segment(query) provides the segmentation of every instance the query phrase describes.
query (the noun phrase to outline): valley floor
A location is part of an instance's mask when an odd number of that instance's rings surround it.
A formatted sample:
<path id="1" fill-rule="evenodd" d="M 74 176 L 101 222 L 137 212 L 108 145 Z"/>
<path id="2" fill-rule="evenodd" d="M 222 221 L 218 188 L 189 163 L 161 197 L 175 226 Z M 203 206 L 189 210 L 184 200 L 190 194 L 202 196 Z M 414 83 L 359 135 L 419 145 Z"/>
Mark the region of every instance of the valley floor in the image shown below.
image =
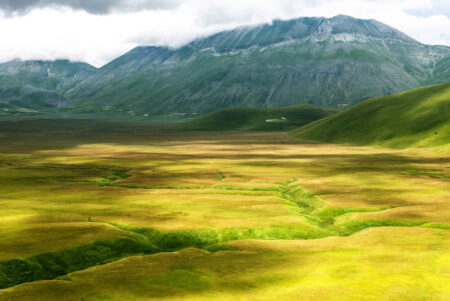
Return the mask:
<path id="1" fill-rule="evenodd" d="M 421 150 L 399 150 L 341 145 L 307 143 L 282 133 L 206 132 L 183 132 L 142 125 L 122 125 L 79 120 L 63 121 L 0 122 L 0 300 L 300 300 L 449 300 L 450 294 L 450 157 Z"/>

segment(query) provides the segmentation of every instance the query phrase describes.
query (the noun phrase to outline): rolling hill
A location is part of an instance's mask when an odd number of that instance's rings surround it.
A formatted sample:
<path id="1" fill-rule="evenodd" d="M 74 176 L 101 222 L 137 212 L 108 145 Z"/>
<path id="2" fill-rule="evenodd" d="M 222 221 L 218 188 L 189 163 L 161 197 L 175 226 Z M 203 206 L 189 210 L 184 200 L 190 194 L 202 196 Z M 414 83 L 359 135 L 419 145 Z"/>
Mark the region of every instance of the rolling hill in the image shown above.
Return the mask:
<path id="1" fill-rule="evenodd" d="M 337 143 L 349 143 L 363 145 L 379 145 L 397 148 L 416 147 L 443 146 L 450 144 L 450 83 L 420 88 L 394 95 L 365 101 L 348 110 L 299 128 L 290 133 L 294 136 L 303 139 Z"/>
<path id="2" fill-rule="evenodd" d="M 192 130 L 219 131 L 231 130 L 242 131 L 277 131 L 290 130 L 328 116 L 337 112 L 336 110 L 319 108 L 309 105 L 298 105 L 296 106 L 268 109 L 242 108 L 232 108 L 217 111 L 188 122 L 179 125 L 180 129 Z"/>

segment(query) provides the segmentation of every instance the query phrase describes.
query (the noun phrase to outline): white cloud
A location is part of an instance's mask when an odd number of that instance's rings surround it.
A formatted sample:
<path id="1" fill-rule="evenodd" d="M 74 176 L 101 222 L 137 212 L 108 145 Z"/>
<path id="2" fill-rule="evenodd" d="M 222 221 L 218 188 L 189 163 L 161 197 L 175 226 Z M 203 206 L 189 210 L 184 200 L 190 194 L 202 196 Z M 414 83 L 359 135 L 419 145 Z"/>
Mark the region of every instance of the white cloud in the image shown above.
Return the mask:
<path id="1" fill-rule="evenodd" d="M 84 61 L 99 66 L 120 55 L 138 45 L 165 45 L 176 48 L 195 38 L 241 25 L 268 22 L 275 18 L 287 19 L 303 16 L 322 16 L 329 17 L 339 14 L 345 14 L 364 19 L 373 18 L 397 28 L 423 43 L 450 45 L 450 18 L 442 5 L 440 10 L 436 7 L 447 2 L 432 0 L 402 0 L 398 1 L 382 0 L 315 0 L 311 1 L 299 0 L 179 0 L 176 5 L 151 9 L 145 3 L 156 3 L 162 1 L 130 0 L 120 0 L 121 5 L 128 1 L 130 8 L 146 8 L 133 11 L 126 9 L 122 11 L 113 8 L 109 14 L 91 14 L 84 10 L 67 7 L 47 7 L 35 8 L 25 14 L 12 16 L 0 15 L 0 61 L 7 61 L 18 57 L 22 59 L 47 59 L 66 58 L 76 61 Z M 428 10 L 426 14 L 413 13 Z"/>

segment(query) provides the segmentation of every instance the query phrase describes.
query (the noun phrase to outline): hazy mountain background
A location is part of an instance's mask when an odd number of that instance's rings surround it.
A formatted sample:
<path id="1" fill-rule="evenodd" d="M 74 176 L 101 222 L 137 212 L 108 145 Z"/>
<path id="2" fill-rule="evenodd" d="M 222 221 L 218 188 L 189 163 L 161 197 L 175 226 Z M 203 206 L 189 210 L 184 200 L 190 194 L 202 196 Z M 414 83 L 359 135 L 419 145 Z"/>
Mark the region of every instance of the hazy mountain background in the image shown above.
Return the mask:
<path id="1" fill-rule="evenodd" d="M 32 103 L 35 96 L 41 106 L 65 107 L 80 112 L 115 111 L 133 111 L 138 113 L 155 115 L 173 112 L 194 113 L 205 113 L 231 107 L 271 108 L 299 104 L 311 104 L 326 107 L 353 105 L 369 98 L 387 95 L 425 85 L 450 81 L 450 47 L 424 45 L 391 27 L 374 20 L 363 20 L 341 15 L 333 18 L 302 18 L 286 21 L 276 20 L 271 24 L 239 28 L 196 40 L 181 48 L 175 49 L 154 46 L 138 47 L 98 69 L 85 64 L 65 61 L 47 62 L 22 62 L 16 61 L 0 65 L 0 100 L 16 95 L 12 103 Z"/>
<path id="2" fill-rule="evenodd" d="M 84 79 L 95 72 L 96 68 L 84 63 L 74 63 L 67 60 L 49 61 L 25 61 L 15 60 L 7 63 L 0 64 L 0 109 L 13 110 L 18 110 L 24 112 L 30 112 L 36 110 L 50 108 L 60 108 L 69 105 L 70 101 L 62 94 L 57 92 L 65 86 Z"/>

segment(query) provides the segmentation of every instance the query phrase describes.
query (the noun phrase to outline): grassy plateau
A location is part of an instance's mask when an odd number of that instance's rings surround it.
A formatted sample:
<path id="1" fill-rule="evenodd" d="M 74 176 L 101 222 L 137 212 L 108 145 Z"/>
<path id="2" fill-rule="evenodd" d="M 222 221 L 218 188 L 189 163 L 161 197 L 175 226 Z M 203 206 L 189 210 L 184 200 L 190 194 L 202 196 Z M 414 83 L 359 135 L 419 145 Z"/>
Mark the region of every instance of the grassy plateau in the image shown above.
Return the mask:
<path id="1" fill-rule="evenodd" d="M 425 149 L 393 149 L 308 142 L 281 132 L 263 132 L 183 131 L 143 123 L 47 119 L 39 120 L 0 121 L 0 300 L 52 301 L 149 300 L 450 300 L 450 156 Z M 336 122 L 354 109 L 321 122 Z M 305 138 L 316 137 L 305 133 L 315 127 L 303 128 Z M 448 85 L 430 88 L 448 92 Z M 419 111 L 428 114 L 425 106 Z"/>

